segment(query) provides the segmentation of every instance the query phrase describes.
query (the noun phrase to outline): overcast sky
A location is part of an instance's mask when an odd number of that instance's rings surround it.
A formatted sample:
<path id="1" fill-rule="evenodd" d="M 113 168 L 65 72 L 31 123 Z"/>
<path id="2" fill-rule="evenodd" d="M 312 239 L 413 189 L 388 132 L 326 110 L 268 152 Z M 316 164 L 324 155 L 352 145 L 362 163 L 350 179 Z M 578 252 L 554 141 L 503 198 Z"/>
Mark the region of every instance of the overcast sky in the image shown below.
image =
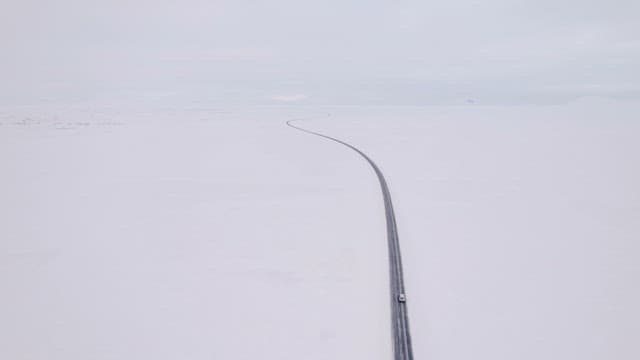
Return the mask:
<path id="1" fill-rule="evenodd" d="M 640 92 L 640 2 L 632 0 L 553 1 L 549 0 L 421 1 L 369 1 L 217 0 L 155 1 L 141 0 L 79 1 L 3 0 L 0 15 L 0 69 L 2 102 L 131 97 L 231 100 L 252 102 L 365 103 L 412 103 L 421 104 L 464 101 L 467 97 L 482 102 L 534 102 L 563 101 L 585 95 L 636 97 Z"/>

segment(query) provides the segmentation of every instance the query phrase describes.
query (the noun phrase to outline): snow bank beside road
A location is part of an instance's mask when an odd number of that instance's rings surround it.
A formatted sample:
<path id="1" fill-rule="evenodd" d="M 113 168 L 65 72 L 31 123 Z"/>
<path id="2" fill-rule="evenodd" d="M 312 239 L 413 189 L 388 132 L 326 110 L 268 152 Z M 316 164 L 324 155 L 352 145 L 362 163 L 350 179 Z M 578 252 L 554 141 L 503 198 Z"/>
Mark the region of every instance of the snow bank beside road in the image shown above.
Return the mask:
<path id="1" fill-rule="evenodd" d="M 334 108 L 332 119 L 311 121 L 305 126 L 352 142 L 372 157 L 386 174 L 395 203 L 404 262 L 414 348 L 416 359 L 637 359 L 640 355 L 636 340 L 640 334 L 640 290 L 636 284 L 640 283 L 640 221 L 640 142 L 639 104 L 585 101 L 565 106 L 544 107 L 360 108 Z"/>
<path id="2" fill-rule="evenodd" d="M 124 110 L 34 109 L 4 109 L 0 140 L 2 168 L 0 217 L 0 319 L 0 358 L 15 359 L 326 359 L 343 358 L 388 359 L 390 353 L 385 230 L 383 208 L 378 196 L 378 184 L 365 163 L 338 148 L 297 133 L 283 124 L 287 118 L 316 112 L 228 110 Z M 119 125 L 101 126 L 109 121 Z"/>

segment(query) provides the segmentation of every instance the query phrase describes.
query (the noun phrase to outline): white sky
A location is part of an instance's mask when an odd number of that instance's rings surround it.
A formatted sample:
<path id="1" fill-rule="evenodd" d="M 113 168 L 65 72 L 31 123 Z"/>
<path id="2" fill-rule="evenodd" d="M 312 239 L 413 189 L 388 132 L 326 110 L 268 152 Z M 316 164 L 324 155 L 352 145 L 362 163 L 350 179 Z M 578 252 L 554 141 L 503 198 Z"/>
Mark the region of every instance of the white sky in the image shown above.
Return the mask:
<path id="1" fill-rule="evenodd" d="M 0 13 L 0 37 L 2 52 L 0 74 L 4 80 L 0 95 L 22 101 L 63 98 L 61 94 L 91 97 L 131 94 L 159 97 L 175 96 L 254 100 L 302 95 L 305 101 L 334 102 L 430 103 L 468 97 L 503 102 L 515 101 L 514 92 L 533 102 L 552 99 L 567 100 L 583 95 L 636 96 L 640 93 L 640 32 L 637 18 L 640 8 L 637 1 L 626 0 L 554 1 L 354 1 L 219 1 L 26 1 L 4 0 Z"/>

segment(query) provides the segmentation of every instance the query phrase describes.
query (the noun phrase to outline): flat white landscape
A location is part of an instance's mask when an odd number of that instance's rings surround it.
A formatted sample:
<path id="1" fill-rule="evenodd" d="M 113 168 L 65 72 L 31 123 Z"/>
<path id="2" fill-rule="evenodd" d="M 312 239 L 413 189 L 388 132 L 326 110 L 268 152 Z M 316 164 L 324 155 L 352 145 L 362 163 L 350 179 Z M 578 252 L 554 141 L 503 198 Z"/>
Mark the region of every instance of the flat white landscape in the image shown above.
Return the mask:
<path id="1" fill-rule="evenodd" d="M 115 359 L 389 359 L 391 354 L 386 236 L 383 206 L 378 183 L 367 163 L 351 150 L 285 126 L 286 119 L 309 118 L 297 124 L 351 142 L 372 157 L 385 173 L 393 196 L 403 252 L 410 319 L 416 359 L 454 360 L 639 359 L 640 326 L 640 186 L 640 103 L 587 99 L 559 106 L 461 107 L 116 107 L 86 106 L 0 107 L 0 359 L 58 360 Z"/>

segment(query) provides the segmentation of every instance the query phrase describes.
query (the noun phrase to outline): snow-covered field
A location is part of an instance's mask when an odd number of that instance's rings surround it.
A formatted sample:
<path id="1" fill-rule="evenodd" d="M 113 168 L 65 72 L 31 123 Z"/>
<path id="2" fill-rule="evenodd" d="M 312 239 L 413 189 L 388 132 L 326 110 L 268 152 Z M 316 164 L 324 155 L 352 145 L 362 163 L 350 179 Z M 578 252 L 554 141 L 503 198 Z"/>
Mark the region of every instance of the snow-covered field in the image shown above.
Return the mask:
<path id="1" fill-rule="evenodd" d="M 535 107 L 379 107 L 159 108 L 86 106 L 8 107 L 0 109 L 0 320 L 0 359 L 387 359 L 391 357 L 386 243 L 383 208 L 376 179 L 366 163 L 350 150 L 284 126 L 286 119 L 314 118 L 298 124 L 347 140 L 368 153 L 384 171 L 394 196 L 404 260 L 415 358 L 444 360 L 481 359 L 639 359 L 640 313 L 640 186 L 640 104 L 586 100 L 563 106 Z"/>

